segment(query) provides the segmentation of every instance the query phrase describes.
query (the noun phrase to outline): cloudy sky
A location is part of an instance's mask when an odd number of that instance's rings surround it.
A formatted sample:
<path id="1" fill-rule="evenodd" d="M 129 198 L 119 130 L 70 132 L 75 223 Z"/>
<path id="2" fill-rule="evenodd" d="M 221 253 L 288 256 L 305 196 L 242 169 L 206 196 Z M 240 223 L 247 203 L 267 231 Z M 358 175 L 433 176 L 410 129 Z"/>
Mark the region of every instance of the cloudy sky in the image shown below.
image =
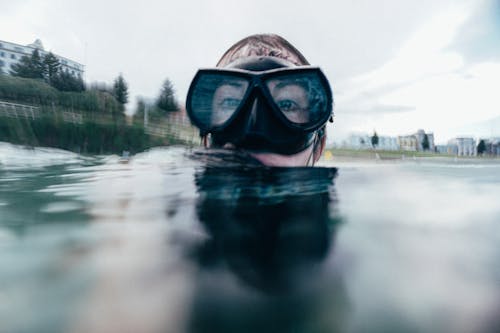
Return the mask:
<path id="1" fill-rule="evenodd" d="M 434 133 L 438 144 L 458 135 L 481 136 L 500 135 L 500 0 L 367 0 L 281 1 L 259 0 L 248 1 L 224 0 L 113 1 L 91 0 L 82 1 L 64 0 L 0 0 L 0 39 L 26 45 L 40 37 L 46 49 L 80 62 L 86 65 L 85 81 L 111 82 L 121 72 L 129 84 L 131 96 L 129 108 L 133 109 L 136 96 L 156 97 L 163 79 L 170 78 L 175 86 L 179 100 L 183 101 L 190 81 L 197 68 L 213 66 L 225 50 L 235 42 L 250 34 L 268 32 L 280 34 L 301 50 L 311 63 L 322 67 L 331 81 L 336 101 L 336 120 L 329 132 L 329 140 L 339 141 L 352 132 L 377 132 L 382 135 L 410 134 L 421 128 Z"/>

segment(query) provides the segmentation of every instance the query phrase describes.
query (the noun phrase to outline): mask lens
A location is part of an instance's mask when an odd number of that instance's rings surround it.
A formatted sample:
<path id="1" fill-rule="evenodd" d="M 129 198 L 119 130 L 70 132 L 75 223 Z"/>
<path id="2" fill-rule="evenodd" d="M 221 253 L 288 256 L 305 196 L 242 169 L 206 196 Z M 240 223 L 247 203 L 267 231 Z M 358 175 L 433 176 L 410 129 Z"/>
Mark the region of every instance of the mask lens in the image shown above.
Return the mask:
<path id="1" fill-rule="evenodd" d="M 229 120 L 239 107 L 241 105 L 249 84 L 247 80 L 237 77 L 220 74 L 204 74 L 197 81 L 192 93 L 191 98 L 192 115 L 200 123 L 209 128 L 222 125 Z"/>
<path id="2" fill-rule="evenodd" d="M 283 75 L 276 78 L 272 78 L 266 81 L 267 88 L 270 93 L 273 100 L 284 116 L 291 122 L 300 125 L 311 125 L 323 119 L 328 111 L 328 96 L 327 91 L 317 73 L 302 73 L 300 74 L 293 74 Z"/>

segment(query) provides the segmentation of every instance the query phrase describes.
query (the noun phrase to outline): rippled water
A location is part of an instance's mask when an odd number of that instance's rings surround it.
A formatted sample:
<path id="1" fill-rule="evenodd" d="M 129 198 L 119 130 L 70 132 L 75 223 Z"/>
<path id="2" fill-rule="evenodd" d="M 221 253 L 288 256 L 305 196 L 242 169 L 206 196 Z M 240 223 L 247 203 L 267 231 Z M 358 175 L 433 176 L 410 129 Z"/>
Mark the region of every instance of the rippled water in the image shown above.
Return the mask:
<path id="1" fill-rule="evenodd" d="M 436 159 L 390 162 L 341 161 L 325 162 L 318 168 L 266 168 L 243 164 L 231 154 L 213 155 L 178 147 L 153 149 L 125 161 L 116 156 L 84 156 L 53 149 L 29 149 L 0 142 L 0 332 L 374 332 L 497 332 L 500 326 L 500 164 L 495 162 Z"/>

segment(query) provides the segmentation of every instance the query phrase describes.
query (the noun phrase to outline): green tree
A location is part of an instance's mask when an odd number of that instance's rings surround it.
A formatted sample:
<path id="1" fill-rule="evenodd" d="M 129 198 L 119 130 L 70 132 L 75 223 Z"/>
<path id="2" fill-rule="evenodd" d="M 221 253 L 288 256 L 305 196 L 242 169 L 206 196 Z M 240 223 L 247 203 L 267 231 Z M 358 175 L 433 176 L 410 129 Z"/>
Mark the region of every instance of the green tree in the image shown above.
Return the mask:
<path id="1" fill-rule="evenodd" d="M 120 104 L 125 105 L 128 101 L 128 86 L 121 73 L 115 80 L 113 86 L 113 94 Z"/>
<path id="2" fill-rule="evenodd" d="M 64 70 L 59 70 L 52 79 L 51 85 L 55 88 L 61 91 L 71 91 L 80 92 L 85 91 L 85 85 L 82 78 L 80 76 L 76 77 L 68 72 Z"/>
<path id="3" fill-rule="evenodd" d="M 374 148 L 377 146 L 378 146 L 379 140 L 379 138 L 375 130 L 374 133 L 372 137 L 371 138 L 371 143 Z"/>
<path id="4" fill-rule="evenodd" d="M 428 135 L 426 134 L 425 133 L 422 144 L 422 148 L 425 152 L 425 150 L 429 150 L 430 147 Z"/>
<path id="5" fill-rule="evenodd" d="M 37 48 L 32 53 L 31 57 L 32 73 L 32 78 L 39 79 L 43 79 L 45 70 L 44 62 Z"/>
<path id="6" fill-rule="evenodd" d="M 477 154 L 479 155 L 483 155 L 485 153 L 486 149 L 486 145 L 485 140 L 481 139 L 478 145 L 477 146 Z"/>
<path id="7" fill-rule="evenodd" d="M 26 78 L 43 79 L 45 70 L 44 62 L 38 50 L 39 49 L 35 49 L 30 56 L 24 55 L 18 63 L 14 64 L 11 68 L 10 75 L 17 76 Z"/>
<path id="8" fill-rule="evenodd" d="M 112 95 L 113 95 L 113 87 L 103 82 L 93 82 L 89 84 L 89 90 L 93 91 L 106 92 Z"/>
<path id="9" fill-rule="evenodd" d="M 134 113 L 134 117 L 137 117 L 137 119 L 143 119 L 146 111 L 146 103 L 143 98 L 139 97 L 137 100 L 136 108 Z"/>
<path id="10" fill-rule="evenodd" d="M 12 76 L 16 76 L 26 78 L 32 78 L 32 70 L 31 57 L 30 57 L 26 55 L 22 56 L 18 63 L 12 65 L 11 68 L 10 73 Z"/>
<path id="11" fill-rule="evenodd" d="M 47 82 L 52 85 L 53 81 L 56 77 L 57 75 L 60 71 L 60 63 L 57 57 L 51 52 L 50 52 L 44 57 L 43 61 L 44 67 L 44 75 L 46 82 Z"/>
<path id="12" fill-rule="evenodd" d="M 167 112 L 178 111 L 179 107 L 175 97 L 175 93 L 174 88 L 172 82 L 168 79 L 166 79 L 163 84 L 161 88 L 160 93 L 157 99 L 156 104 L 158 108 Z"/>

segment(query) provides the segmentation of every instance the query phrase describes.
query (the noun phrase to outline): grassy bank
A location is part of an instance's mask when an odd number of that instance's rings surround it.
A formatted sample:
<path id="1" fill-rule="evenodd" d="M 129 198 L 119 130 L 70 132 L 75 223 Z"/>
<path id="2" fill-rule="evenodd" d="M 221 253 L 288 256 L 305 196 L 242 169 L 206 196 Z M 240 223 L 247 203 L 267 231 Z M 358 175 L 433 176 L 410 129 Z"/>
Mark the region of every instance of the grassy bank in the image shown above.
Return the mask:
<path id="1" fill-rule="evenodd" d="M 11 103 L 33 106 L 28 113 L 22 112 L 23 106 L 2 106 L 7 109 L 0 109 L 0 141 L 29 146 L 37 146 L 54 147 L 81 153 L 98 154 L 116 153 L 120 154 L 124 151 L 135 153 L 156 146 L 185 143 L 182 136 L 178 134 L 174 125 L 164 124 L 160 128 L 162 133 L 151 133 L 151 129 L 145 129 L 142 122 L 128 123 L 123 112 L 123 107 L 110 93 L 103 91 L 65 92 L 59 91 L 41 80 L 29 79 L 0 75 L 0 101 Z"/>
<path id="2" fill-rule="evenodd" d="M 404 151 L 400 150 L 396 151 L 378 150 L 361 150 L 341 148 L 326 148 L 324 155 L 326 159 L 334 157 L 375 160 L 398 160 L 416 158 L 447 158 L 470 159 L 496 159 L 493 157 L 485 157 L 479 156 L 475 157 L 469 156 L 458 156 L 451 154 L 446 154 L 430 152 L 412 151 Z"/>
<path id="3" fill-rule="evenodd" d="M 0 75 L 0 100 L 16 103 L 32 105 L 39 107 L 68 109 L 74 111 L 83 111 L 95 113 L 117 115 L 122 113 L 123 107 L 110 93 L 101 91 L 92 90 L 81 92 L 67 92 L 59 91 L 41 80 L 32 79 Z"/>
<path id="4" fill-rule="evenodd" d="M 44 117 L 33 120 L 22 118 L 10 118 L 0 117 L 0 140 L 19 145 L 53 147 L 81 153 L 98 154 L 116 153 L 121 154 L 124 150 L 133 153 L 139 152 L 154 146 L 159 146 L 180 143 L 173 138 L 151 136 L 146 133 L 143 126 L 136 124 L 128 125 L 117 122 L 106 122 L 84 121 L 80 123 L 65 122 L 53 117 Z"/>

